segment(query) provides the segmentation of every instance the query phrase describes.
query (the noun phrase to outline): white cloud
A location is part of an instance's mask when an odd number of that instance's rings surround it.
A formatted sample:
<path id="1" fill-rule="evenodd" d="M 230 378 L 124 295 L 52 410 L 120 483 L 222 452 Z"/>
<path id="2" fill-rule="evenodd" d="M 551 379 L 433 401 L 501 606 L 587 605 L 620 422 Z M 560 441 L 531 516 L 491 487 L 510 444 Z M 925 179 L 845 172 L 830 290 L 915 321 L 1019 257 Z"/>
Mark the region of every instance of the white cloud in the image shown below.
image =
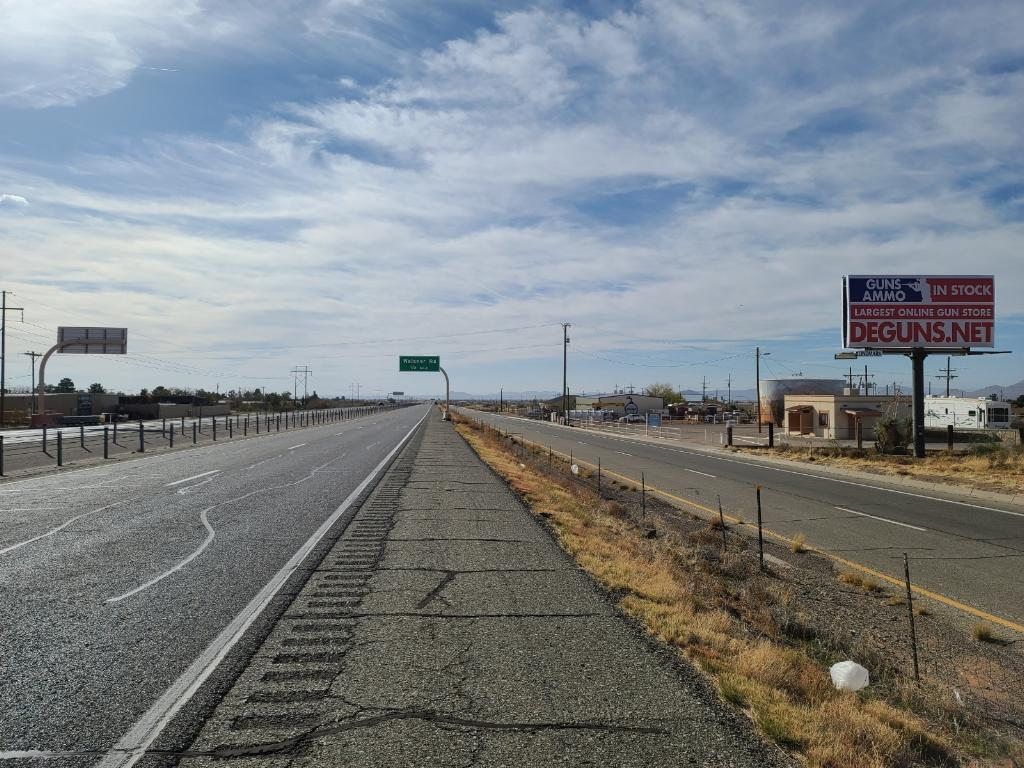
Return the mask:
<path id="1" fill-rule="evenodd" d="M 973 62 L 990 51 L 962 29 L 956 13 L 893 25 L 880 67 L 857 63 L 881 33 L 843 6 L 810 12 L 728 3 L 700 4 L 650 0 L 597 20 L 546 8 L 497 16 L 494 26 L 417 55 L 410 52 L 399 76 L 360 88 L 342 71 L 343 97 L 262 109 L 243 138 L 229 141 L 188 137 L 152 139 L 113 156 L 78 157 L 70 168 L 74 184 L 22 173 L 9 175 L 17 188 L 55 212 L 50 219 L 19 217 L 19 227 L 0 225 L 1 240 L 26 256 L 11 269 L 10 280 L 85 321 L 100 302 L 111 324 L 127 323 L 156 340 L 152 354 L 194 344 L 214 350 L 286 347 L 297 339 L 363 341 L 572 320 L 578 349 L 605 350 L 629 327 L 644 336 L 711 340 L 784 338 L 835 326 L 838 277 L 849 270 L 980 271 L 1015 277 L 1024 222 L 1004 215 L 984 199 L 985 184 L 1020 182 L 1011 169 L 1022 148 L 1021 77 L 973 74 Z M 389 379 L 400 344 L 313 350 L 307 363 L 344 386 L 355 377 Z M 515 334 L 517 349 L 501 353 L 502 338 L 442 344 L 466 366 L 545 354 L 558 332 L 542 329 Z M 238 368 L 250 372 L 297 361 L 274 351 Z M 1024 314 L 1024 293 L 1002 291 L 999 311 Z M 940 52 L 922 56 L 909 42 L 920 23 L 920 43 Z M 322 6 L 318 12 L 358 12 L 358 2 Z M 147 47 L 127 33 L 114 36 L 133 52 Z M 183 29 L 200 24 L 186 13 Z"/>
<path id="2" fill-rule="evenodd" d="M 29 207 L 29 202 L 25 197 L 18 195 L 4 193 L 6 194 L 0 194 L 0 206 L 17 207 Z"/>
<path id="3" fill-rule="evenodd" d="M 267 22 L 267 13 L 256 7 L 245 9 L 213 3 L 204 9 L 199 0 L 91 0 L 82 3 L 63 0 L 6 0 L 0 8 L 0 106 L 36 108 L 73 105 L 124 87 L 142 62 L 151 62 L 149 69 L 176 71 L 164 61 L 195 56 L 197 46 L 209 41 L 243 38 Z"/>

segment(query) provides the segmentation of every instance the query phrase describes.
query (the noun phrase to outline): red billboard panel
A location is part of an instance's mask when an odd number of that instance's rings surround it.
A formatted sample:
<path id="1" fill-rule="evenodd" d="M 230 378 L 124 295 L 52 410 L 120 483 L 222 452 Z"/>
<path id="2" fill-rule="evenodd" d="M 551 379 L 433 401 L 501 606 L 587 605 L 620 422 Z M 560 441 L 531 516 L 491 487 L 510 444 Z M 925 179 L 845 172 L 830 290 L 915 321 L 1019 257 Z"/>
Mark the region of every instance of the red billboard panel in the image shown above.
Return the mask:
<path id="1" fill-rule="evenodd" d="M 919 348 L 940 350 L 988 347 L 994 347 L 995 300 L 993 276 L 932 276 L 856 275 L 846 277 L 844 303 L 844 346 L 848 348 L 871 349 L 904 349 Z"/>

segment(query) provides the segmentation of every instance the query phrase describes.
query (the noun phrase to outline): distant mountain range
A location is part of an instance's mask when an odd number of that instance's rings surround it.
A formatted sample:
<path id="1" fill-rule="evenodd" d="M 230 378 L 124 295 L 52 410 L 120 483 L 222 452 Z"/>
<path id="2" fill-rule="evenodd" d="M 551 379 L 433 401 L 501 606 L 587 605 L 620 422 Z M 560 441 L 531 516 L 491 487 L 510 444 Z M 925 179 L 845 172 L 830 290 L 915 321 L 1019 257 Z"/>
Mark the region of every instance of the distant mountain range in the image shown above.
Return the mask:
<path id="1" fill-rule="evenodd" d="M 1024 394 L 1024 378 L 1022 380 L 1010 385 L 994 385 L 971 391 L 966 391 L 965 395 L 971 397 L 987 397 L 993 394 L 1006 400 L 1014 400 Z"/>

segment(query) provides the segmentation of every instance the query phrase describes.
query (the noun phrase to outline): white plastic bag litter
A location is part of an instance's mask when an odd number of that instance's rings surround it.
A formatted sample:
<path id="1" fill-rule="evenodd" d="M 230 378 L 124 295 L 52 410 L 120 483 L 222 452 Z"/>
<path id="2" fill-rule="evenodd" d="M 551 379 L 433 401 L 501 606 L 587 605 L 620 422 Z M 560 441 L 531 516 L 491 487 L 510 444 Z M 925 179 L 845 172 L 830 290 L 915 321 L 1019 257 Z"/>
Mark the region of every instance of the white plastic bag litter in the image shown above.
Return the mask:
<path id="1" fill-rule="evenodd" d="M 572 474 L 577 475 L 579 474 L 579 467 L 576 463 L 572 464 L 570 469 L 571 469 Z"/>
<path id="2" fill-rule="evenodd" d="M 853 661 L 847 660 L 835 664 L 830 667 L 830 675 L 833 683 L 838 690 L 857 691 L 869 685 L 869 673 L 867 669 Z"/>

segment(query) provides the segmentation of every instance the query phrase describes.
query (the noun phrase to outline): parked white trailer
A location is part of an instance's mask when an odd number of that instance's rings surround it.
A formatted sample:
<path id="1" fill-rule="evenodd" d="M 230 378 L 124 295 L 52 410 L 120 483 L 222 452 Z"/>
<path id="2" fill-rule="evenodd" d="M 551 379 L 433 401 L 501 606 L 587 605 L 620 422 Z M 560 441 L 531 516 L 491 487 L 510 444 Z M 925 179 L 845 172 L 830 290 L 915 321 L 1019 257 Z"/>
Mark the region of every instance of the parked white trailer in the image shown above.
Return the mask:
<path id="1" fill-rule="evenodd" d="M 950 425 L 958 429 L 1004 429 L 1010 426 L 1011 412 L 1009 403 L 981 398 L 973 398 L 930 396 L 925 398 L 925 427 L 945 427 Z"/>

